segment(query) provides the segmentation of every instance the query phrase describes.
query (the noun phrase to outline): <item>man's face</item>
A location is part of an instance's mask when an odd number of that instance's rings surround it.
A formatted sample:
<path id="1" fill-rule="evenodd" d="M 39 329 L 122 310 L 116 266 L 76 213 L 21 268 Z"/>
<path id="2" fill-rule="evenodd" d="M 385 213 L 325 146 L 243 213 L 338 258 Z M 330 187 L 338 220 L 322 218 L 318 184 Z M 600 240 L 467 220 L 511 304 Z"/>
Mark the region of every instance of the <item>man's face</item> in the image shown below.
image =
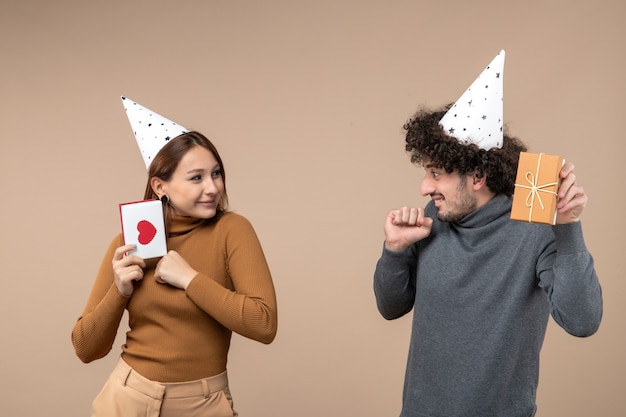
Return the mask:
<path id="1" fill-rule="evenodd" d="M 423 196 L 430 195 L 438 211 L 437 216 L 440 221 L 453 222 L 458 221 L 477 208 L 477 199 L 472 190 L 471 181 L 468 181 L 468 176 L 461 176 L 457 172 L 447 173 L 443 168 L 439 168 L 426 164 L 424 167 L 425 171 L 425 175 L 421 183 L 420 191 Z"/>

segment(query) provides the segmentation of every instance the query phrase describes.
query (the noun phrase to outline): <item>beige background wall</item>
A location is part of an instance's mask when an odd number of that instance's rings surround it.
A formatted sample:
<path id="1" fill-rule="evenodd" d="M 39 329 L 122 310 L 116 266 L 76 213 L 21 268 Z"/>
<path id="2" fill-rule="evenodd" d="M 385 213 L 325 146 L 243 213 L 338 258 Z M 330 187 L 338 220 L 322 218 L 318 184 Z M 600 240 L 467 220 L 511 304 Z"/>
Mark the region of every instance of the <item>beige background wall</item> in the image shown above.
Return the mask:
<path id="1" fill-rule="evenodd" d="M 505 116 L 512 133 L 527 141 L 533 151 L 560 154 L 576 163 L 577 175 L 590 198 L 583 222 L 587 243 L 595 257 L 605 296 L 605 317 L 599 333 L 590 339 L 571 338 L 551 322 L 543 352 L 539 393 L 539 416 L 626 416 L 624 385 L 626 340 L 624 290 L 624 130 L 626 3 L 620 0 L 516 1 L 283 0 L 247 1 L 4 1 L 0 2 L 0 189 L 2 201 L 0 266 L 3 284 L 0 290 L 0 416 L 84 416 L 116 360 L 125 325 L 113 351 L 107 358 L 85 366 L 74 356 L 69 333 L 85 302 L 106 245 L 119 228 L 116 204 L 142 197 L 146 173 L 118 96 L 125 95 L 186 126 L 200 130 L 215 141 L 225 161 L 232 208 L 251 219 L 261 239 L 272 270 L 279 299 L 280 329 L 274 344 L 266 346 L 235 336 L 230 357 L 230 372 L 236 405 L 242 416 L 395 416 L 399 411 L 411 316 L 387 323 L 376 312 L 371 276 L 383 242 L 382 223 L 388 210 L 401 205 L 423 205 L 426 200 L 419 195 L 420 170 L 411 165 L 403 149 L 402 125 L 419 104 L 439 105 L 456 99 L 500 49 L 506 49 Z"/>

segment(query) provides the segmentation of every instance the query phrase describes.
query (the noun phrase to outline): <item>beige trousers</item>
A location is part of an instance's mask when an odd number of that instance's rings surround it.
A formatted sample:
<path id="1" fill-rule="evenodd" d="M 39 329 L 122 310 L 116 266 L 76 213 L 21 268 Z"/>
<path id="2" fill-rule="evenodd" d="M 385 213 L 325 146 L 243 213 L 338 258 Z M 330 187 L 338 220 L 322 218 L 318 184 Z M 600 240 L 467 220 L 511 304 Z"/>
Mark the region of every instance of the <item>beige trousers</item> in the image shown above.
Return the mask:
<path id="1" fill-rule="evenodd" d="M 235 417 L 239 414 L 233 409 L 233 403 L 228 384 L 227 373 L 199 380 L 179 383 L 160 383 L 149 380 L 136 372 L 129 366 L 121 358 L 92 405 L 92 417 L 197 417 Z"/>

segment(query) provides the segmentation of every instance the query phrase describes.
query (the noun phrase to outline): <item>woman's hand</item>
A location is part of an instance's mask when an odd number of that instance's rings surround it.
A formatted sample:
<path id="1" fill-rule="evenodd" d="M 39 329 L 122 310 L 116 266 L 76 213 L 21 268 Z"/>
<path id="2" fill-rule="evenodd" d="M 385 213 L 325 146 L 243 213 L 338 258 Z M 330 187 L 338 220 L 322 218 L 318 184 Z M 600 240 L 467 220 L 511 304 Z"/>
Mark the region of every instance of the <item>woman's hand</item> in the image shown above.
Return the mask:
<path id="1" fill-rule="evenodd" d="M 143 268 L 145 267 L 145 263 L 142 258 L 131 254 L 136 249 L 135 245 L 129 244 L 120 247 L 116 249 L 112 262 L 115 284 L 120 294 L 127 297 L 131 296 L 134 291 L 134 286 L 132 282 L 142 280 L 144 275 Z"/>
<path id="2" fill-rule="evenodd" d="M 155 274 L 156 281 L 160 283 L 166 283 L 181 289 L 186 289 L 192 279 L 196 276 L 198 272 L 192 268 L 182 256 L 175 251 L 171 250 L 161 258 L 156 267 Z"/>

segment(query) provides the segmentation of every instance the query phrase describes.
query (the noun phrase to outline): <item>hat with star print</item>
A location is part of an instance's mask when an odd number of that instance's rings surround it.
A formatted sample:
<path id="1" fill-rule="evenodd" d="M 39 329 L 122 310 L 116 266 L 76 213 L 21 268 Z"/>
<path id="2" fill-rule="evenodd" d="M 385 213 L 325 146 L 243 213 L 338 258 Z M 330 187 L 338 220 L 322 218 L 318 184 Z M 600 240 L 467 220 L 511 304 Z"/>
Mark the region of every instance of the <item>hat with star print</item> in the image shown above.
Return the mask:
<path id="1" fill-rule="evenodd" d="M 183 133 L 189 132 L 187 129 L 153 111 L 123 96 L 121 96 L 122 102 L 147 169 L 148 169 L 154 157 L 165 144 L 170 140 Z"/>
<path id="2" fill-rule="evenodd" d="M 498 54 L 442 118 L 439 123 L 443 127 L 447 134 L 457 139 L 463 143 L 473 143 L 482 149 L 488 150 L 494 148 L 501 148 L 503 144 L 503 75 L 505 51 L 501 50 Z"/>

